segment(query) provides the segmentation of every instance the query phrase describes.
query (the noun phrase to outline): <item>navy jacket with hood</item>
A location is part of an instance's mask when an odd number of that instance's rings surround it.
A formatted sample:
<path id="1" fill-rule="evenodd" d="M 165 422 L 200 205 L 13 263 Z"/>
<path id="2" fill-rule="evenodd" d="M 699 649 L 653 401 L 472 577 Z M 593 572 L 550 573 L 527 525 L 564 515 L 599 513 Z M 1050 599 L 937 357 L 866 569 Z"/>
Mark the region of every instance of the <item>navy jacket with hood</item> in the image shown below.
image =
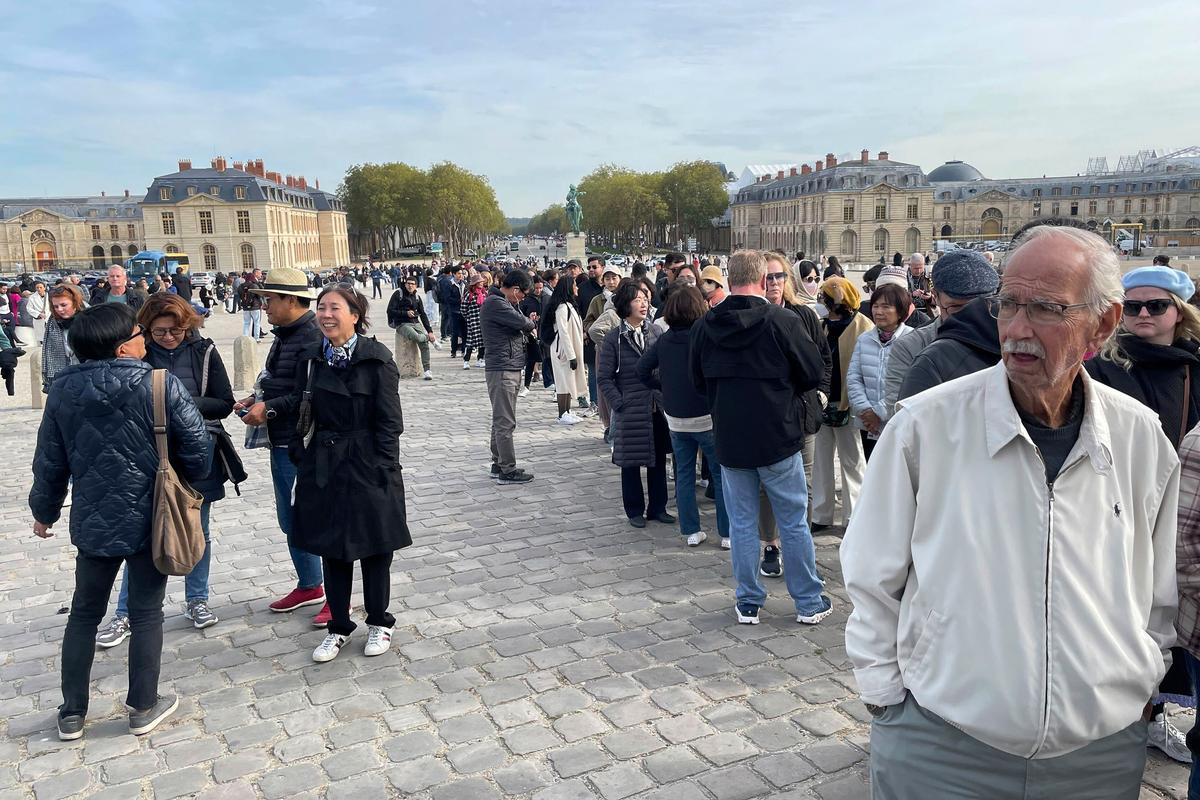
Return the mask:
<path id="1" fill-rule="evenodd" d="M 692 381 L 696 389 L 706 396 L 713 419 L 718 461 L 723 466 L 748 469 L 772 465 L 801 451 L 805 438 L 805 393 L 820 386 L 825 374 L 825 363 L 799 316 L 758 296 L 730 295 L 692 327 L 690 359 Z"/>
<path id="2" fill-rule="evenodd" d="M 935 340 L 916 357 L 901 386 L 897 398 L 901 400 L 943 383 L 979 371 L 995 364 L 1000 360 L 1000 347 L 997 323 L 988 311 L 986 298 L 977 298 L 943 323 Z"/>

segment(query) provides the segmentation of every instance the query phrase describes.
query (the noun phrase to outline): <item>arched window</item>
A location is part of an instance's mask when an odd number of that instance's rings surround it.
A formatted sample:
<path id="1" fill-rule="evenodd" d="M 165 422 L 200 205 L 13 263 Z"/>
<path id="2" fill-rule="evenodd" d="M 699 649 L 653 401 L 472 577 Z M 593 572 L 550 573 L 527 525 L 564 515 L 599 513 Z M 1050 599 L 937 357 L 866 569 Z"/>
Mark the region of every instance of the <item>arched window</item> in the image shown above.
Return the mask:
<path id="1" fill-rule="evenodd" d="M 97 245 L 92 248 L 92 254 L 93 268 L 97 270 L 102 270 L 106 269 L 106 261 L 104 247 Z"/>
<path id="2" fill-rule="evenodd" d="M 941 229 L 941 237 L 948 237 L 952 236 L 952 227 L 949 225 L 943 225 Z"/>
<path id="3" fill-rule="evenodd" d="M 877 252 L 886 252 L 888 248 L 888 233 L 886 229 L 880 228 L 875 231 L 874 236 L 874 250 Z"/>
<path id="4" fill-rule="evenodd" d="M 1192 229 L 1200 228 L 1200 220 L 1194 217 L 1187 220 L 1184 227 Z"/>
<path id="5" fill-rule="evenodd" d="M 1160 221 L 1156 218 L 1151 221 L 1151 229 L 1157 232 L 1160 228 Z"/>
<path id="6" fill-rule="evenodd" d="M 911 254 L 920 250 L 920 233 L 917 228 L 911 227 L 906 231 L 905 242 L 905 251 Z"/>
<path id="7" fill-rule="evenodd" d="M 113 259 L 118 262 L 122 259 L 123 253 L 121 246 L 117 245 L 113 245 L 110 250 L 110 254 Z"/>
<path id="8" fill-rule="evenodd" d="M 202 249 L 203 263 L 206 270 L 218 270 L 217 250 L 212 244 L 203 244 Z"/>
<path id="9" fill-rule="evenodd" d="M 165 248 L 165 253 L 179 253 L 180 251 L 178 247 L 172 244 L 168 244 Z"/>
<path id="10" fill-rule="evenodd" d="M 139 251 L 138 247 L 134 245 L 129 245 L 127 251 L 130 257 L 137 255 Z"/>
<path id="11" fill-rule="evenodd" d="M 845 256 L 855 256 L 857 253 L 857 234 L 852 230 L 845 230 L 841 236 L 841 253 Z"/>
<path id="12" fill-rule="evenodd" d="M 243 243 L 240 247 L 241 262 L 243 271 L 249 272 L 255 268 L 254 249 L 252 245 L 248 243 Z"/>

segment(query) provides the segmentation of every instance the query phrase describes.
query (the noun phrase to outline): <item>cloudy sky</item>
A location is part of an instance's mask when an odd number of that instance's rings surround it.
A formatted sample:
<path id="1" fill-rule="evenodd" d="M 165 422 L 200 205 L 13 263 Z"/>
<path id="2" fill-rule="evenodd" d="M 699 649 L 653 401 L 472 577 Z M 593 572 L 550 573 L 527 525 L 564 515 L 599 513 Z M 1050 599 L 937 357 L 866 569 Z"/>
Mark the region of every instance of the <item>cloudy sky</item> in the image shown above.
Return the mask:
<path id="1" fill-rule="evenodd" d="M 421 166 L 448 159 L 489 177 L 508 216 L 526 216 L 563 197 L 567 185 L 605 161 L 649 171 L 699 157 L 723 162 L 737 172 L 747 163 L 801 162 L 868 149 L 930 169 L 948 159 L 966 159 L 992 178 L 1083 172 L 1089 156 L 1127 153 L 1200 144 L 1200 104 L 1193 81 L 1200 72 L 1200 2 L 1168 1 L 890 3 L 774 0 L 751 4 L 672 0 L 450 0 L 184 3 L 159 0 L 78 0 L 55 9 L 24 3 L 4 14 L 6 34 L 0 53 L 0 197 L 144 191 L 153 176 L 173 171 L 179 157 L 204 165 L 217 153 L 234 159 L 263 158 L 268 168 L 318 179 L 333 190 L 349 164 L 398 160 Z"/>

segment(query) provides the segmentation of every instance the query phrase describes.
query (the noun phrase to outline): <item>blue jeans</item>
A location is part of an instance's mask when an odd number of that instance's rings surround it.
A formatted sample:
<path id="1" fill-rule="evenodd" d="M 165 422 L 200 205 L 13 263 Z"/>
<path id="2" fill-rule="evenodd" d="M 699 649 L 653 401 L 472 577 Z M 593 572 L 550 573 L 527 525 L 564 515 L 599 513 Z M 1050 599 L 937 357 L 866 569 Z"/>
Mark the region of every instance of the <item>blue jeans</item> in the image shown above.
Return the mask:
<path id="1" fill-rule="evenodd" d="M 261 322 L 262 312 L 260 308 L 253 310 L 243 310 L 243 336 L 251 336 L 258 339 L 261 333 Z"/>
<path id="2" fill-rule="evenodd" d="M 291 546 L 292 518 L 292 496 L 296 478 L 296 468 L 289 458 L 287 446 L 273 446 L 271 450 L 270 461 L 274 489 L 278 524 L 288 540 L 290 553 L 298 578 L 297 588 L 308 589 L 322 585 L 322 566 L 320 557 Z"/>
<path id="3" fill-rule="evenodd" d="M 701 530 L 696 495 L 696 460 L 697 448 L 701 449 L 708 459 L 715 493 L 717 524 L 719 535 L 723 538 L 729 537 L 729 519 L 725 505 L 721 469 L 716 460 L 714 433 L 710 430 L 701 432 L 670 432 L 674 457 L 676 501 L 681 535 L 687 536 Z"/>
<path id="4" fill-rule="evenodd" d="M 199 600 L 207 601 L 209 596 L 209 580 L 211 555 L 210 528 L 209 524 L 210 520 L 211 502 L 205 501 L 201 507 L 201 521 L 205 542 L 205 552 L 201 559 L 185 578 L 185 597 L 187 601 Z M 127 565 L 122 571 L 122 579 L 117 601 L 116 616 L 129 618 L 128 602 L 129 598 L 129 576 Z"/>
<path id="5" fill-rule="evenodd" d="M 1191 679 L 1195 697 L 1200 698 L 1200 661 L 1188 651 L 1177 648 L 1174 652 L 1183 654 L 1185 666 Z M 1197 756 L 1193 754 L 1192 766 L 1188 786 L 1188 800 L 1200 800 L 1200 767 Z M 1200 736 L 1200 716 L 1187 735 L 1190 750 L 1194 739 Z"/>
<path id="6" fill-rule="evenodd" d="M 598 401 L 598 378 L 595 357 L 594 355 L 592 361 L 587 364 L 587 379 L 590 405 L 596 406 Z"/>
<path id="7" fill-rule="evenodd" d="M 814 547 L 806 516 L 807 492 L 803 467 L 803 452 L 798 452 L 770 466 L 748 469 L 720 467 L 729 518 L 733 575 L 737 584 L 736 595 L 737 602 L 762 607 L 767 595 L 759 577 L 759 489 L 760 483 L 767 495 L 776 519 L 780 541 L 785 582 L 798 614 L 814 614 L 826 608 L 822 596 L 823 584 L 817 573 Z"/>

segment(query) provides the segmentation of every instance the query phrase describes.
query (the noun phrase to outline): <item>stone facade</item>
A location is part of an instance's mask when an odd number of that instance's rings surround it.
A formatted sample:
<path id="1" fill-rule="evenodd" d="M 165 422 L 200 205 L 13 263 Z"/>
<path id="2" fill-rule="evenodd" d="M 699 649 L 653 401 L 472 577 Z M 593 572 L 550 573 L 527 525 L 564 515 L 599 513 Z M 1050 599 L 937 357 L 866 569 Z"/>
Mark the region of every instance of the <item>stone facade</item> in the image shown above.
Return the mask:
<path id="1" fill-rule="evenodd" d="M 737 191 L 732 207 L 732 247 L 780 248 L 788 252 L 836 255 L 845 262 L 872 262 L 892 254 L 934 250 L 934 240 L 1005 240 L 1026 223 L 1040 217 L 1072 217 L 1103 233 L 1115 225 L 1139 223 L 1156 246 L 1200 244 L 1200 160 L 1190 150 L 1145 161 L 1138 170 L 1066 177 L 989 179 L 963 162 L 949 162 L 926 175 L 919 166 L 891 160 L 885 151 L 873 159 L 865 149 L 857 160 L 840 162 L 830 153 L 823 161 L 767 176 Z"/>
<path id="2" fill-rule="evenodd" d="M 65 197 L 0 199 L 0 270 L 7 273 L 70 267 L 80 269 L 102 269 L 115 261 L 121 261 L 144 248 L 145 239 L 138 197 L 126 191 L 123 196 Z"/>

